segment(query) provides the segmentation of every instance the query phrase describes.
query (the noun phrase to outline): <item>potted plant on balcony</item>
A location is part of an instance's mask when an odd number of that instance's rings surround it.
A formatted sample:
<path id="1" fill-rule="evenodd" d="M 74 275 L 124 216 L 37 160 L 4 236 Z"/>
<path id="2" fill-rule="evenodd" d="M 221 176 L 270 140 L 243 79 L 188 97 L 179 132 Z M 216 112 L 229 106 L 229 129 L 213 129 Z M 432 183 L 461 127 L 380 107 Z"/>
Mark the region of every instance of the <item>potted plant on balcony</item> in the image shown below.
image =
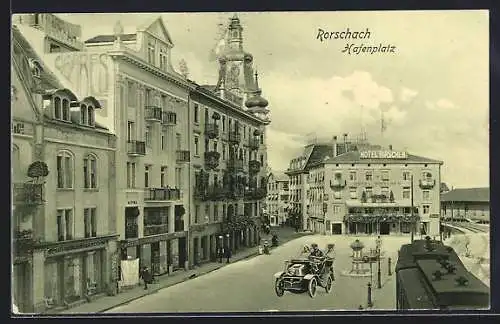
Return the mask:
<path id="1" fill-rule="evenodd" d="M 210 152 L 206 152 L 205 155 L 206 160 L 205 162 L 206 166 L 210 169 L 214 169 L 218 167 L 219 163 L 220 155 L 220 153 L 215 151 L 208 151 Z"/>
<path id="2" fill-rule="evenodd" d="M 362 203 L 366 203 L 367 201 L 367 196 L 366 191 L 363 191 L 361 197 L 361 201 Z"/>
<path id="3" fill-rule="evenodd" d="M 389 197 L 389 200 L 392 204 L 395 200 L 394 195 L 392 190 L 391 189 Z"/>

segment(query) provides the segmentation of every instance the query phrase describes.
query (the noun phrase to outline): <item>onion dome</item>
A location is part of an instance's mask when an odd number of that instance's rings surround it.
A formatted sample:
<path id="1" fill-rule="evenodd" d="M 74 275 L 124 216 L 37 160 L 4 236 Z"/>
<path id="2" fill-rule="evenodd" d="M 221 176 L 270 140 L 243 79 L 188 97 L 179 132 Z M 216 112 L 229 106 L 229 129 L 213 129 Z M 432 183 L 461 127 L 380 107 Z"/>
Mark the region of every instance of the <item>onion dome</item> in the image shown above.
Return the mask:
<path id="1" fill-rule="evenodd" d="M 244 61 L 247 63 L 251 63 L 253 60 L 253 55 L 249 53 L 245 53 L 244 56 Z"/>
<path id="2" fill-rule="evenodd" d="M 262 108 L 266 108 L 268 105 L 268 101 L 264 98 L 261 95 L 262 92 L 258 85 L 258 75 L 256 71 L 255 76 L 255 89 L 257 89 L 253 92 L 253 96 L 246 100 L 245 105 L 248 108 L 257 108 L 255 107 Z"/>

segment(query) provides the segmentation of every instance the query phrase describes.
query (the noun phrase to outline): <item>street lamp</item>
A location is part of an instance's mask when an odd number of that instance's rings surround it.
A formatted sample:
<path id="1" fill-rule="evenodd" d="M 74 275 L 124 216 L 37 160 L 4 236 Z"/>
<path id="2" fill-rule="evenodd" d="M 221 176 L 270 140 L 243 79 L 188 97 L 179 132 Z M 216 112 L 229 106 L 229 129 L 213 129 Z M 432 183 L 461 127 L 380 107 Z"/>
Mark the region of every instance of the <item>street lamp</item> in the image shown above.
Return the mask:
<path id="1" fill-rule="evenodd" d="M 220 241 L 219 246 L 220 244 L 219 251 L 219 262 L 221 263 L 223 262 L 222 258 L 223 260 L 223 236 L 221 235 L 219 235 L 219 243 Z"/>
<path id="2" fill-rule="evenodd" d="M 377 283 L 379 290 L 381 287 L 381 254 L 380 247 L 378 247 L 377 250 L 378 268 L 377 277 L 378 283 Z"/>

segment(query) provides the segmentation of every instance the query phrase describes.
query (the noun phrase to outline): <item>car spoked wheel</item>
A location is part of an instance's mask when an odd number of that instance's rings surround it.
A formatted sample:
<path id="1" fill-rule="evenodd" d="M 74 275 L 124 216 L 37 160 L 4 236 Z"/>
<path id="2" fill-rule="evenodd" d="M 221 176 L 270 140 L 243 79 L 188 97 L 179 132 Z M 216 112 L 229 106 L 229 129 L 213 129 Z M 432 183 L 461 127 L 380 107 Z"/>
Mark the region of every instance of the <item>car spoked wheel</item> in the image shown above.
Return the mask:
<path id="1" fill-rule="evenodd" d="M 275 283 L 275 290 L 276 294 L 278 297 L 282 297 L 284 294 L 284 283 L 282 279 L 278 278 Z"/>
<path id="2" fill-rule="evenodd" d="M 333 280 L 331 275 L 329 275 L 326 281 L 325 289 L 326 293 L 330 293 L 332 289 Z"/>
<path id="3" fill-rule="evenodd" d="M 317 286 L 317 282 L 316 278 L 312 278 L 309 282 L 308 287 L 308 292 L 311 298 L 314 298 L 316 294 Z"/>

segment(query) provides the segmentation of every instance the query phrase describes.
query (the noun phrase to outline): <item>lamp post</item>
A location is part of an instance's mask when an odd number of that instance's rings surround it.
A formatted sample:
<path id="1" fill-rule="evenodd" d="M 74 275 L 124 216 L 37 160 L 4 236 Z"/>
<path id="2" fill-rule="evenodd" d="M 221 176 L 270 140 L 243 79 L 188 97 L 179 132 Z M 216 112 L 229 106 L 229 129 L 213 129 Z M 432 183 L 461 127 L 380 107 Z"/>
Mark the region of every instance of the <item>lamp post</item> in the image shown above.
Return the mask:
<path id="1" fill-rule="evenodd" d="M 413 190 L 414 192 L 413 184 L 414 186 L 413 179 L 413 173 L 411 176 L 411 243 L 413 243 L 414 239 L 415 224 L 414 217 L 414 195 Z"/>
<path id="2" fill-rule="evenodd" d="M 220 245 L 219 250 L 219 262 L 221 263 L 223 262 L 222 258 L 223 260 L 223 250 L 224 252 L 223 247 L 224 249 L 223 244 L 224 246 L 223 241 L 223 236 L 221 235 L 219 235 L 219 247 Z"/>
<path id="3" fill-rule="evenodd" d="M 377 250 L 378 267 L 377 276 L 377 286 L 379 290 L 381 287 L 381 254 L 380 247 L 378 247 Z"/>

